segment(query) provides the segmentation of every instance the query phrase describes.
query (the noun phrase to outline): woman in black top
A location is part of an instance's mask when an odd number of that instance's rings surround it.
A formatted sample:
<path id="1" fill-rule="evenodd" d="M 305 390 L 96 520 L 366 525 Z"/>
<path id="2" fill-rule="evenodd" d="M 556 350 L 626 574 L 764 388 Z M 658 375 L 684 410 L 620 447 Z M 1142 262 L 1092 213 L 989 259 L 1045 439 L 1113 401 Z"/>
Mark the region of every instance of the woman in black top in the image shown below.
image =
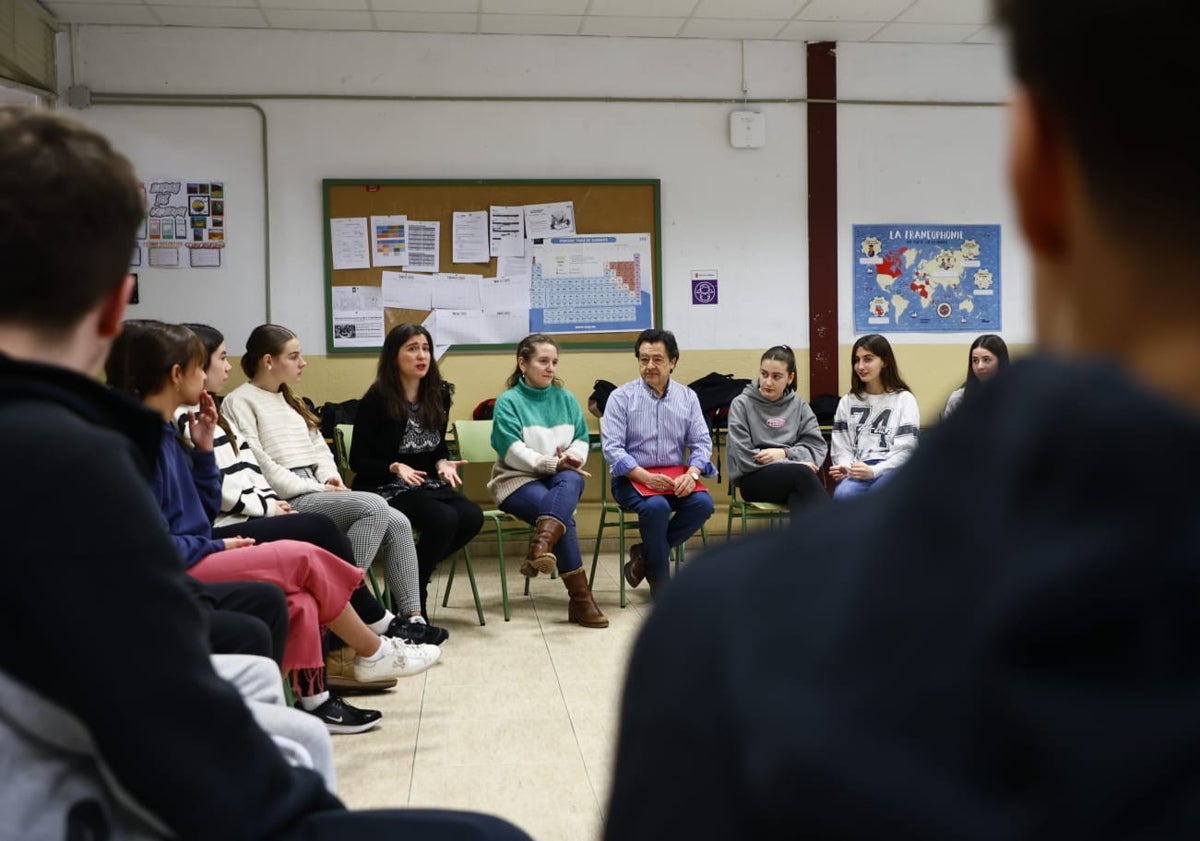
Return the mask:
<path id="1" fill-rule="evenodd" d="M 426 613 L 428 582 L 438 562 L 467 544 L 482 529 L 483 517 L 480 507 L 457 491 L 461 483 L 457 468 L 462 462 L 450 459 L 445 439 L 452 386 L 443 381 L 433 356 L 431 335 L 423 326 L 406 322 L 390 330 L 380 354 L 376 379 L 357 407 L 349 465 L 355 473 L 352 489 L 373 491 L 385 497 L 393 507 L 406 515 L 420 534 L 417 544 L 421 610 Z"/>

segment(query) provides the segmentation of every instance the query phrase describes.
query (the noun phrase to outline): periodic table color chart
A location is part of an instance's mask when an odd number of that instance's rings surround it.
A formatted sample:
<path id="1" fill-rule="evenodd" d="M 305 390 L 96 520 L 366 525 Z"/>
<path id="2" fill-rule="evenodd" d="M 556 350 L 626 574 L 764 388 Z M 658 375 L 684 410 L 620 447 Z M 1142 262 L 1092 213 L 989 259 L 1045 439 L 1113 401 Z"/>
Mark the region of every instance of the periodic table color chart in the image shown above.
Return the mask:
<path id="1" fill-rule="evenodd" d="M 390 328 L 407 321 L 425 323 L 435 306 L 390 306 L 384 276 L 397 277 L 440 292 L 439 284 L 455 284 L 457 293 L 474 278 L 496 278 L 503 258 L 475 252 L 472 262 L 454 262 L 456 253 L 467 253 L 455 239 L 455 214 L 466 217 L 496 208 L 551 207 L 557 220 L 560 208 L 573 210 L 573 230 L 555 232 L 527 243 L 531 289 L 527 323 L 519 324 L 524 332 L 551 332 L 562 345 L 583 349 L 626 348 L 637 333 L 648 327 L 661 327 L 662 259 L 660 185 L 659 179 L 551 180 L 324 179 L 323 183 L 327 330 L 328 353 L 376 353 Z M 516 339 L 485 343 L 452 342 L 453 349 L 513 351 Z M 409 223 L 407 236 L 397 227 L 402 219 Z M 487 323 L 492 316 L 481 310 L 478 316 Z M 456 317 L 473 314 L 456 309 Z M 403 264 L 396 256 L 407 251 Z"/>

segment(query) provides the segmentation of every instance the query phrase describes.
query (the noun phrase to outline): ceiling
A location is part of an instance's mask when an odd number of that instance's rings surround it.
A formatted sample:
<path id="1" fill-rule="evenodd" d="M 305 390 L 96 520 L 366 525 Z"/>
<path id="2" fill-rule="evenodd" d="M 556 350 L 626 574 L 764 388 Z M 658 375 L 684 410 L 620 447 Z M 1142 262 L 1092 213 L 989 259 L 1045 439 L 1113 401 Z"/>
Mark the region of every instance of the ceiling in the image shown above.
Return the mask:
<path id="1" fill-rule="evenodd" d="M 989 0 L 39 0 L 61 24 L 77 24 L 495 34 L 612 36 L 755 40 L 924 43 L 998 43 L 998 32 L 987 25 Z"/>

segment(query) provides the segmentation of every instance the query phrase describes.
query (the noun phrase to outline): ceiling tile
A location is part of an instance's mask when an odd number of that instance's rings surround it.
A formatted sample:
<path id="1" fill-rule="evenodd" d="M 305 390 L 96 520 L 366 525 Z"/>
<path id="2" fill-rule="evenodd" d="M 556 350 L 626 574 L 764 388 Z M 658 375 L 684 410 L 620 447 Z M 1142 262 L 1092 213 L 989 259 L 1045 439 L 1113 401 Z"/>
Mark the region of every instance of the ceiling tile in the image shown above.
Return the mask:
<path id="1" fill-rule="evenodd" d="M 688 17 L 697 5 L 700 0 L 593 0 L 588 9 L 589 18 L 596 16 L 605 17 Z"/>
<path id="2" fill-rule="evenodd" d="M 785 26 L 783 21 L 758 21 L 723 19 L 694 18 L 686 22 L 679 37 L 727 39 L 772 39 Z"/>
<path id="3" fill-rule="evenodd" d="M 377 30 L 419 32 L 452 33 L 474 33 L 478 31 L 477 14 L 455 13 L 386 12 L 385 11 L 374 12 Z"/>
<path id="4" fill-rule="evenodd" d="M 925 44 L 948 43 L 960 43 L 978 31 L 980 26 L 968 24 L 916 24 L 894 23 L 885 26 L 871 39 L 875 42 L 920 43 Z"/>
<path id="5" fill-rule="evenodd" d="M 812 0 L 799 14 L 798 19 L 805 20 L 856 21 L 860 22 L 879 21 L 891 21 L 911 4 L 913 0 Z"/>
<path id="6" fill-rule="evenodd" d="M 555 14 L 559 15 L 582 14 L 586 12 L 588 0 L 482 0 L 480 12 L 489 13 L 512 14 Z"/>
<path id="7" fill-rule="evenodd" d="M 530 15 L 508 14 L 485 14 L 480 15 L 479 31 L 484 33 L 503 34 L 574 35 L 578 33 L 580 22 L 583 18 L 579 15 Z"/>
<path id="8" fill-rule="evenodd" d="M 918 0 L 913 6 L 902 13 L 896 18 L 896 22 L 921 23 L 937 23 L 952 24 L 963 23 L 984 24 L 990 22 L 991 17 L 989 0 Z"/>
<path id="9" fill-rule="evenodd" d="M 419 12 L 452 13 L 462 12 L 473 13 L 478 12 L 479 0 L 367 0 L 369 7 L 377 11 L 408 11 Z"/>
<path id="10" fill-rule="evenodd" d="M 683 18 L 670 18 L 603 16 L 590 15 L 585 18 L 580 34 L 600 36 L 673 37 L 678 34 L 684 22 Z"/>
<path id="11" fill-rule="evenodd" d="M 48 7 L 59 21 L 68 23 L 85 24 L 136 25 L 160 25 L 161 22 L 148 7 L 142 4 L 103 4 L 68 2 L 56 2 Z"/>
<path id="12" fill-rule="evenodd" d="M 296 10 L 349 11 L 364 11 L 368 9 L 367 0 L 257 0 L 259 6 L 266 10 L 274 8 Z M 160 0 L 151 0 L 156 3 Z"/>
<path id="13" fill-rule="evenodd" d="M 804 0 L 742 0 L 701 0 L 694 13 L 695 17 L 708 18 L 758 19 L 789 20 L 804 6 Z"/>
<path id="14" fill-rule="evenodd" d="M 856 22 L 812 21 L 793 21 L 785 26 L 777 37 L 786 40 L 806 41 L 857 42 L 867 41 L 886 24 L 875 22 L 860 23 Z"/>
<path id="15" fill-rule="evenodd" d="M 371 13 L 366 11 L 340 11 L 301 9 L 264 9 L 263 13 L 273 28 L 316 30 L 339 30 L 368 31 L 373 29 Z"/>
<path id="16" fill-rule="evenodd" d="M 220 8 L 208 6 L 163 6 L 157 5 L 153 8 L 163 24 L 170 26 L 182 26 L 220 28 L 265 28 L 267 23 L 259 9 L 234 8 Z"/>

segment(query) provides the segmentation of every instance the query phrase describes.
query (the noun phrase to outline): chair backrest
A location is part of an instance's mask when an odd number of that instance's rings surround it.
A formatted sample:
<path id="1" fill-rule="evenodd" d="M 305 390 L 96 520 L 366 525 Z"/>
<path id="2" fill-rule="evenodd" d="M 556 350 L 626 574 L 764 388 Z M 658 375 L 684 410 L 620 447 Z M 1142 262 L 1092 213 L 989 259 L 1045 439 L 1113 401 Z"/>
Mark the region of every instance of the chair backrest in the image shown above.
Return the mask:
<path id="1" fill-rule="evenodd" d="M 491 445 L 491 437 L 493 425 L 493 420 L 456 420 L 454 424 L 454 433 L 458 448 L 459 458 L 471 462 L 489 463 L 496 461 L 496 454 Z"/>
<path id="2" fill-rule="evenodd" d="M 353 424 L 341 423 L 335 425 L 334 432 L 334 445 L 335 461 L 344 482 L 349 483 L 351 479 L 351 470 L 349 464 L 349 455 L 352 443 Z"/>

